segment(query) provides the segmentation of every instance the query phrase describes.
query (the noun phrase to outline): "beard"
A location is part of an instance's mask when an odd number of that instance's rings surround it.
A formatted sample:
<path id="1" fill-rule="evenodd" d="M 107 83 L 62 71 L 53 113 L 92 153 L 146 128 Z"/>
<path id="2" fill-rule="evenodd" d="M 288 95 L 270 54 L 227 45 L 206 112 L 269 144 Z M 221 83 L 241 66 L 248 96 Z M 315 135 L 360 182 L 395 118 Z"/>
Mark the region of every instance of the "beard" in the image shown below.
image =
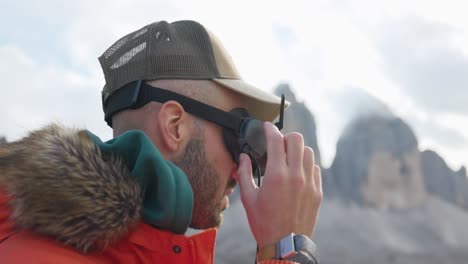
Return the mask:
<path id="1" fill-rule="evenodd" d="M 223 206 L 222 201 L 224 198 L 224 191 L 221 197 L 220 196 L 221 185 L 220 178 L 214 169 L 208 161 L 204 149 L 204 142 L 199 135 L 192 138 L 187 145 L 184 153 L 173 162 L 185 172 L 192 187 L 194 198 L 194 205 L 190 227 L 196 229 L 205 229 L 214 227 L 218 227 L 221 225 L 223 218 L 222 212 L 225 208 Z M 231 180 L 228 185 L 232 185 Z"/>

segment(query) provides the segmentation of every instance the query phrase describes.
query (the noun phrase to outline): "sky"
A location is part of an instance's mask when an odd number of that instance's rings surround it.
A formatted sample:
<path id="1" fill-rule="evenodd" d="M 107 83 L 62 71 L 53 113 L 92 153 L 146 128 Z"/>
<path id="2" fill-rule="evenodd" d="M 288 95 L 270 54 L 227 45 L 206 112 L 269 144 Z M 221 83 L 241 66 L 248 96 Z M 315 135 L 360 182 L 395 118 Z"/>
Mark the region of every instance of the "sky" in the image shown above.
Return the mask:
<path id="1" fill-rule="evenodd" d="M 336 143 L 347 124 L 358 115 L 384 109 L 407 122 L 418 138 L 420 150 L 432 149 L 440 154 L 452 169 L 457 170 L 463 165 L 468 166 L 468 22 L 464 1 L 401 0 L 385 1 L 368 0 L 238 1 L 179 0 L 163 1 L 84 0 L 78 1 L 43 0 L 39 1 L 0 1 L 0 76 L 2 80 L 0 100 L 0 132 L 10 140 L 18 139 L 50 122 L 59 122 L 71 126 L 88 129 L 105 139 L 111 138 L 111 131 L 104 122 L 100 98 L 104 78 L 97 58 L 119 38 L 148 24 L 156 21 L 197 20 L 217 35 L 231 55 L 244 80 L 266 91 L 271 91 L 281 83 L 289 83 L 299 101 L 305 102 L 315 116 L 319 146 L 324 165 L 329 167 L 335 154 Z"/>

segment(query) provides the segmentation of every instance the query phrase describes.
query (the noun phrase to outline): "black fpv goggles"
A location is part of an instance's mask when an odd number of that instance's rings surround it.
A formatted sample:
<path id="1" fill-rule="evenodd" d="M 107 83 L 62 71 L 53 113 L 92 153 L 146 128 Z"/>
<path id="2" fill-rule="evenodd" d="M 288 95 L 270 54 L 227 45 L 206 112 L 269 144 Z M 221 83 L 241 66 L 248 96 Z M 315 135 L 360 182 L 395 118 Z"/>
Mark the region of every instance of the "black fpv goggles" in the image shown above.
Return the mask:
<path id="1" fill-rule="evenodd" d="M 148 85 L 145 81 L 139 80 L 127 84 L 108 98 L 104 106 L 105 120 L 110 127 L 112 127 L 112 116 L 118 112 L 127 109 L 137 109 L 152 101 L 163 103 L 171 100 L 178 101 L 187 112 L 223 127 L 224 142 L 234 161 L 239 165 L 239 158 L 241 153 L 247 153 L 252 161 L 253 173 L 255 177 L 259 177 L 263 175 L 267 161 L 266 146 L 266 142 L 263 129 L 263 121 L 258 120 L 251 117 L 246 109 L 242 108 L 236 108 L 228 112 L 222 110 L 182 95 L 163 89 Z M 282 94 L 279 123 L 274 124 L 281 130 L 283 125 L 285 98 Z"/>

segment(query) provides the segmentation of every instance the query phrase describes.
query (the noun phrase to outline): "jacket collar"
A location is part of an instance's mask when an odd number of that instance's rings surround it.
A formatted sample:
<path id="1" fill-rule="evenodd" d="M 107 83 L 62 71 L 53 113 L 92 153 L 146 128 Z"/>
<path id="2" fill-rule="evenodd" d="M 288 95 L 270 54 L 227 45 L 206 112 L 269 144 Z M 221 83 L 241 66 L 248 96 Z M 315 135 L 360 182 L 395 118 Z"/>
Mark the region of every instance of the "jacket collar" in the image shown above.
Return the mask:
<path id="1" fill-rule="evenodd" d="M 4 186 L 10 202 L 12 218 L 17 228 L 31 230 L 38 234 L 47 236 L 73 247 L 83 253 L 105 248 L 130 232 L 141 220 L 159 228 L 183 234 L 190 223 L 193 204 L 193 194 L 185 174 L 173 164 L 165 160 L 146 135 L 140 131 L 131 131 L 105 143 L 88 131 L 69 128 L 56 124 L 52 124 L 40 130 L 34 131 L 28 136 L 18 141 L 0 145 L 0 185 Z"/>

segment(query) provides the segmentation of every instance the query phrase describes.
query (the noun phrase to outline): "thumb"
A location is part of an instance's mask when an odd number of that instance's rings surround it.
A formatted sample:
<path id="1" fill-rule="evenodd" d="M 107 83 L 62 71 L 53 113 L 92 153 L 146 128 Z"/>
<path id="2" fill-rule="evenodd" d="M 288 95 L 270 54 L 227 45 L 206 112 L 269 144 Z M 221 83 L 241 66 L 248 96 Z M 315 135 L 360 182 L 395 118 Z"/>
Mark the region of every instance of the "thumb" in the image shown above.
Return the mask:
<path id="1" fill-rule="evenodd" d="M 239 159 L 238 176 L 238 182 L 239 180 L 241 198 L 245 206 L 246 201 L 248 203 L 254 199 L 257 187 L 253 179 L 252 172 L 252 168 L 251 161 L 248 155 L 242 152 Z"/>

